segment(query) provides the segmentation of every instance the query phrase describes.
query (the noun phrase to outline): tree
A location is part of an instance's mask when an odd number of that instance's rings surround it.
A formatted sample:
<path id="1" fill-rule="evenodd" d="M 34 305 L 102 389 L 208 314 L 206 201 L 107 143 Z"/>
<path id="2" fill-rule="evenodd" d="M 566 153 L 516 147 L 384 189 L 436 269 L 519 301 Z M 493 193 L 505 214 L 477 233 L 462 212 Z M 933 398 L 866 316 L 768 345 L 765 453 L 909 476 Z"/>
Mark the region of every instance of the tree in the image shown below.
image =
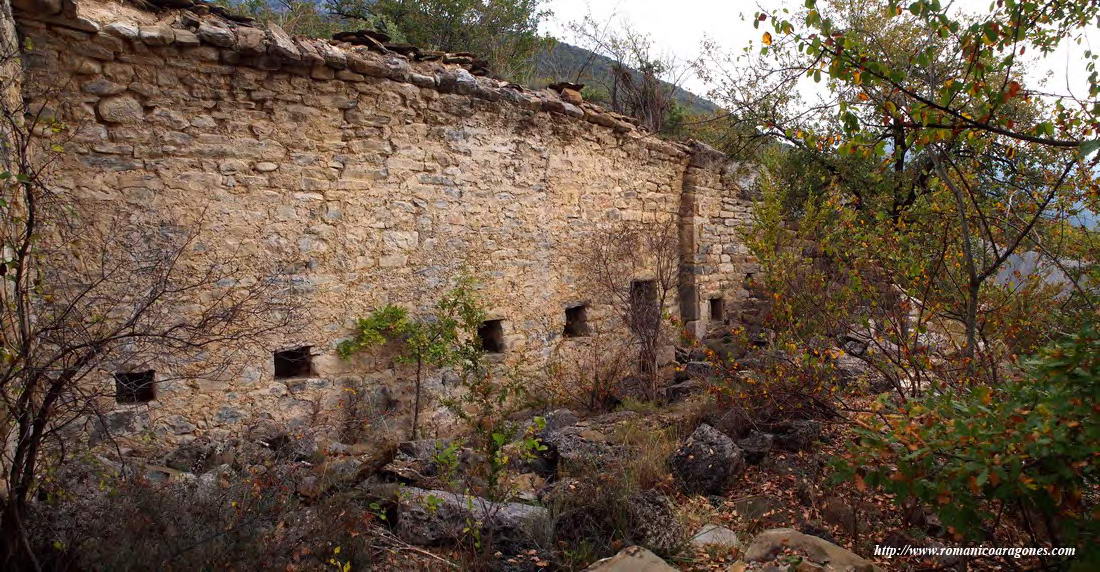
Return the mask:
<path id="1" fill-rule="evenodd" d="M 406 309 L 388 304 L 367 317 L 358 320 L 354 337 L 344 341 L 338 347 L 339 354 L 345 358 L 371 347 L 390 341 L 401 343 L 404 351 L 397 358 L 398 362 L 415 364 L 415 395 L 410 440 L 417 439 L 424 367 L 440 367 L 458 364 L 464 357 L 463 347 L 477 340 L 478 327 L 485 321 L 484 312 L 477 303 L 472 288 L 472 282 L 467 279 L 460 279 L 458 285 L 449 291 L 436 303 L 433 314 L 418 320 L 411 320 Z"/>
<path id="2" fill-rule="evenodd" d="M 728 106 L 767 137 L 784 143 L 787 150 L 773 154 L 767 181 L 779 190 L 767 196 L 754 252 L 763 260 L 774 301 L 773 322 L 786 329 L 784 341 L 805 343 L 808 352 L 840 344 L 884 374 L 894 386 L 868 415 L 876 422 L 859 449 L 850 474 L 879 474 L 875 483 L 925 501 L 961 482 L 959 461 L 1001 442 L 1000 414 L 984 419 L 992 401 L 1053 410 L 1060 381 L 1048 376 L 1034 376 L 1019 358 L 1096 320 L 1097 290 L 1087 277 L 1100 261 L 1095 232 L 1073 226 L 1073 216 L 1084 208 L 1096 209 L 1097 86 L 1084 95 L 1053 93 L 1032 83 L 1025 71 L 1024 52 L 1048 55 L 1060 39 L 1078 40 L 1100 11 L 1096 2 L 997 2 L 981 16 L 963 16 L 934 0 L 914 2 L 904 9 L 896 3 L 809 2 L 803 10 L 764 12 L 754 16 L 764 31 L 752 62 L 722 83 Z M 1060 464 L 1002 456 L 1003 470 L 1051 484 L 1063 475 Z M 1016 261 L 1032 254 L 1045 260 L 1050 276 L 1013 272 Z M 1079 446 L 1071 434 L 1054 432 L 1045 443 L 1046 450 L 1064 452 Z M 973 525 L 997 525 L 977 516 L 981 509 L 951 513 Z M 1095 54 L 1085 50 L 1078 66 L 1095 81 Z M 984 425 L 942 426 L 937 418 L 978 419 Z M 1025 503 L 1009 502 L 1006 511 L 1026 523 Z M 913 448 L 921 436 L 936 439 L 935 446 L 916 455 Z M 997 493 L 1027 501 L 1023 491 L 1009 487 Z M 938 510 L 950 512 L 958 506 L 937 501 Z M 908 471 L 920 467 L 919 483 Z M 1086 247 L 1066 248 L 1071 239 Z"/>
<path id="3" fill-rule="evenodd" d="M 202 229 L 202 219 L 190 222 L 153 214 L 143 218 L 108 211 L 103 204 L 51 186 L 51 166 L 64 159 L 68 126 L 50 114 L 54 87 L 33 74 L 23 78 L 20 52 L 0 53 L 0 69 L 14 69 L 23 82 L 22 97 L 0 101 L 0 146 L 6 161 L 0 169 L 0 273 L 4 277 L 0 293 L 0 434 L 6 446 L 0 456 L 5 493 L 0 503 L 0 556 L 6 569 L 37 568 L 36 548 L 26 534 L 29 503 L 42 484 L 42 477 L 63 464 L 80 446 L 80 431 L 96 427 L 106 429 L 105 410 L 138 394 L 154 395 L 158 384 L 169 379 L 214 378 L 234 374 L 228 368 L 236 351 L 264 351 L 266 337 L 286 330 L 298 319 L 294 294 L 276 268 L 266 271 L 232 256 L 199 251 L 195 246 Z M 139 383 L 126 376 L 143 371 Z"/>
<path id="4" fill-rule="evenodd" d="M 687 69 L 670 56 L 656 54 L 650 37 L 624 25 L 613 29 L 611 20 L 602 24 L 598 22 L 589 14 L 579 21 L 570 24 L 570 29 L 578 45 L 591 53 L 590 57 L 566 69 L 558 70 L 556 75 L 574 82 L 593 82 L 611 110 L 637 119 L 642 126 L 651 131 L 673 135 L 677 134 L 683 123 L 683 110 L 678 106 L 675 97 Z M 596 57 L 607 58 L 612 63 L 607 75 L 596 73 Z"/>
<path id="5" fill-rule="evenodd" d="M 590 249 L 583 261 L 591 287 L 604 298 L 611 301 L 621 323 L 625 326 L 638 350 L 638 370 L 646 379 L 646 399 L 654 400 L 658 398 L 660 355 L 662 347 L 671 343 L 666 310 L 678 288 L 679 272 L 679 234 L 675 219 L 645 223 L 622 221 L 612 226 L 596 231 L 588 245 Z"/>
<path id="6" fill-rule="evenodd" d="M 533 69 L 533 57 L 543 44 L 537 28 L 550 12 L 541 9 L 541 0 L 329 0 L 325 6 L 331 13 L 349 21 L 375 22 L 379 20 L 393 23 L 409 43 L 420 47 L 451 52 L 472 52 L 488 60 L 493 71 L 500 76 L 518 81 L 524 80 Z"/>

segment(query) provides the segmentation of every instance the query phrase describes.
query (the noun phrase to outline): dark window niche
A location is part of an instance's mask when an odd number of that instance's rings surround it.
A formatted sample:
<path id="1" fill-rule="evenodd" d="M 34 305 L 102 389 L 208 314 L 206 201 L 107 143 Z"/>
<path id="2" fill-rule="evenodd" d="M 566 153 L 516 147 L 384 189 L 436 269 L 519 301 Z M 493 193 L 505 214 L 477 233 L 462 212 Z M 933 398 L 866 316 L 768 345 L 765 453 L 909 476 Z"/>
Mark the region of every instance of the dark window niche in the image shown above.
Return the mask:
<path id="1" fill-rule="evenodd" d="M 274 378 L 279 379 L 310 377 L 312 374 L 312 357 L 310 352 L 311 346 L 303 346 L 297 348 L 274 352 Z"/>
<path id="2" fill-rule="evenodd" d="M 724 305 L 724 300 L 720 297 L 717 297 L 709 299 L 710 320 L 716 322 L 723 321 L 725 316 Z"/>
<path id="3" fill-rule="evenodd" d="M 155 370 L 149 370 L 138 372 L 118 372 L 114 374 L 116 393 L 116 402 L 121 404 L 128 403 L 142 403 L 154 400 L 156 396 L 155 385 Z"/>
<path id="4" fill-rule="evenodd" d="M 502 353 L 504 350 L 504 337 L 502 320 L 489 320 L 482 323 L 478 330 L 478 336 L 481 342 L 482 348 L 486 353 Z"/>
<path id="5" fill-rule="evenodd" d="M 587 319 L 587 305 L 579 305 L 572 307 L 566 308 L 565 313 L 566 321 L 563 336 L 567 338 L 584 337 L 589 335 L 590 331 Z"/>

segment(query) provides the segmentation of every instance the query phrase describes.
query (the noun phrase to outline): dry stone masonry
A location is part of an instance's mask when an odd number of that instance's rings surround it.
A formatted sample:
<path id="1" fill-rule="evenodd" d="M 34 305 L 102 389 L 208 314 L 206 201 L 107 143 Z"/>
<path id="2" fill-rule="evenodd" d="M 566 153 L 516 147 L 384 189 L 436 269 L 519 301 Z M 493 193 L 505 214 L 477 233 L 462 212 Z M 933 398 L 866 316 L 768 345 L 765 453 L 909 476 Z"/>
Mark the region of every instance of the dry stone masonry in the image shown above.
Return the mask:
<path id="1" fill-rule="evenodd" d="M 334 350 L 357 318 L 388 302 L 424 312 L 457 274 L 476 276 L 497 330 L 503 361 L 537 366 L 547 360 L 552 344 L 588 344 L 586 335 L 562 336 L 572 309 L 584 304 L 584 319 L 594 325 L 609 316 L 608 303 L 584 285 L 583 254 L 594 231 L 622 221 L 675 224 L 680 232 L 679 293 L 671 312 L 699 332 L 737 307 L 754 264 L 737 233 L 749 217 L 751 173 L 708 147 L 664 141 L 637 128 L 629 119 L 585 102 L 571 89 L 535 91 L 487 77 L 483 63 L 471 54 L 447 54 L 391 45 L 365 32 L 342 34 L 332 41 L 292 37 L 275 25 L 264 28 L 217 7 L 186 0 L 171 0 L 154 9 L 120 1 L 12 0 L 15 31 L 33 47 L 23 55 L 24 71 L 3 68 L 5 92 L 23 81 L 22 94 L 66 122 L 72 136 L 51 176 L 51 185 L 79 199 L 90 214 L 203 222 L 195 247 L 197 253 L 233 253 L 256 267 L 289 271 L 308 311 L 307 323 L 291 335 L 267 341 L 267 349 L 235 357 L 234 368 L 216 379 L 174 381 L 163 365 L 151 364 L 157 383 L 152 399 L 114 405 L 125 429 L 151 429 L 169 441 L 236 432 L 257 420 L 339 424 L 337 410 L 350 393 L 370 398 L 380 419 L 409 412 L 411 375 L 380 354 L 342 361 Z M 8 42 L 13 23 L 0 0 L 0 40 Z"/>

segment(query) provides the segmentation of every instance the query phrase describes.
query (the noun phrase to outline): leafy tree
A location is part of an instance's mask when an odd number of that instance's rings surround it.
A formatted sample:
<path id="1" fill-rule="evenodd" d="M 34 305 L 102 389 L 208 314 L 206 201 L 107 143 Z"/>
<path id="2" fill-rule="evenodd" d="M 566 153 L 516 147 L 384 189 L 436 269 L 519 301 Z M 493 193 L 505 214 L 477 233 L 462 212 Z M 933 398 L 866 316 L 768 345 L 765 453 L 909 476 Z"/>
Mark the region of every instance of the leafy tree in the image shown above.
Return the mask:
<path id="1" fill-rule="evenodd" d="M 1023 362 L 1027 372 L 998 386 L 980 388 L 968 394 L 937 395 L 898 407 L 880 401 L 858 424 L 859 442 L 841 468 L 840 476 L 857 479 L 857 483 L 881 487 L 904 498 L 915 497 L 936 506 L 945 524 L 970 537 L 981 537 L 983 527 L 995 526 L 1006 507 L 1022 515 L 1033 541 L 1048 541 L 1059 547 L 1074 544 L 1085 549 L 1075 563 L 1083 569 L 1100 561 L 1097 543 L 1099 532 L 1096 501 L 1087 499 L 1099 476 L 1095 457 L 1100 448 L 1100 421 L 1094 409 L 1100 400 L 1100 331 L 1090 324 L 1077 333 L 1053 344 Z M 882 420 L 883 412 L 901 418 L 889 425 Z M 869 468 L 857 473 L 852 467 Z"/>
<path id="2" fill-rule="evenodd" d="M 478 344 L 477 330 L 486 317 L 475 297 L 472 282 L 462 278 L 456 287 L 447 292 L 436 304 L 432 314 L 419 320 L 411 320 L 406 309 L 389 304 L 358 320 L 354 337 L 339 343 L 338 351 L 342 357 L 347 358 L 360 351 L 394 340 L 402 345 L 403 351 L 396 359 L 402 363 L 415 364 L 416 371 L 414 408 L 410 439 L 417 439 L 424 367 L 441 367 L 451 365 L 459 365 L 478 357 L 473 348 Z"/>
<path id="3" fill-rule="evenodd" d="M 326 7 L 331 13 L 350 21 L 393 22 L 409 43 L 426 48 L 455 52 L 472 52 L 488 60 L 492 70 L 501 76 L 517 80 L 524 80 L 533 71 L 533 57 L 543 44 L 537 27 L 550 13 L 541 9 L 542 0 L 327 0 Z"/>

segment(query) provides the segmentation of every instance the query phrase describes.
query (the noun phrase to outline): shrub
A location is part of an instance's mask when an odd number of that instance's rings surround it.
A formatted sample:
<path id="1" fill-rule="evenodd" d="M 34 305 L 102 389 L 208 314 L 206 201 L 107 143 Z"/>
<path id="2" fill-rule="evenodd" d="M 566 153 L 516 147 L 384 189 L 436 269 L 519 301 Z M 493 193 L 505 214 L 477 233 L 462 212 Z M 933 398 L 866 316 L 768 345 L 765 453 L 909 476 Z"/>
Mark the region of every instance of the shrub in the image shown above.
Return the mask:
<path id="1" fill-rule="evenodd" d="M 875 413 L 859 421 L 859 440 L 841 466 L 840 477 L 855 478 L 858 486 L 878 486 L 898 495 L 899 500 L 914 498 L 936 505 L 942 521 L 959 534 L 976 537 L 986 528 L 999 526 L 998 512 L 1014 514 L 1034 539 L 1064 546 L 1073 543 L 1088 549 L 1076 562 L 1096 563 L 1100 558 L 1097 546 L 1098 523 L 1095 490 L 1098 475 L 1097 455 L 1100 450 L 1100 420 L 1096 405 L 1100 400 L 1100 334 L 1094 324 L 1023 361 L 1023 373 L 999 386 L 981 386 L 965 391 L 947 392 L 893 407 L 880 400 Z"/>

